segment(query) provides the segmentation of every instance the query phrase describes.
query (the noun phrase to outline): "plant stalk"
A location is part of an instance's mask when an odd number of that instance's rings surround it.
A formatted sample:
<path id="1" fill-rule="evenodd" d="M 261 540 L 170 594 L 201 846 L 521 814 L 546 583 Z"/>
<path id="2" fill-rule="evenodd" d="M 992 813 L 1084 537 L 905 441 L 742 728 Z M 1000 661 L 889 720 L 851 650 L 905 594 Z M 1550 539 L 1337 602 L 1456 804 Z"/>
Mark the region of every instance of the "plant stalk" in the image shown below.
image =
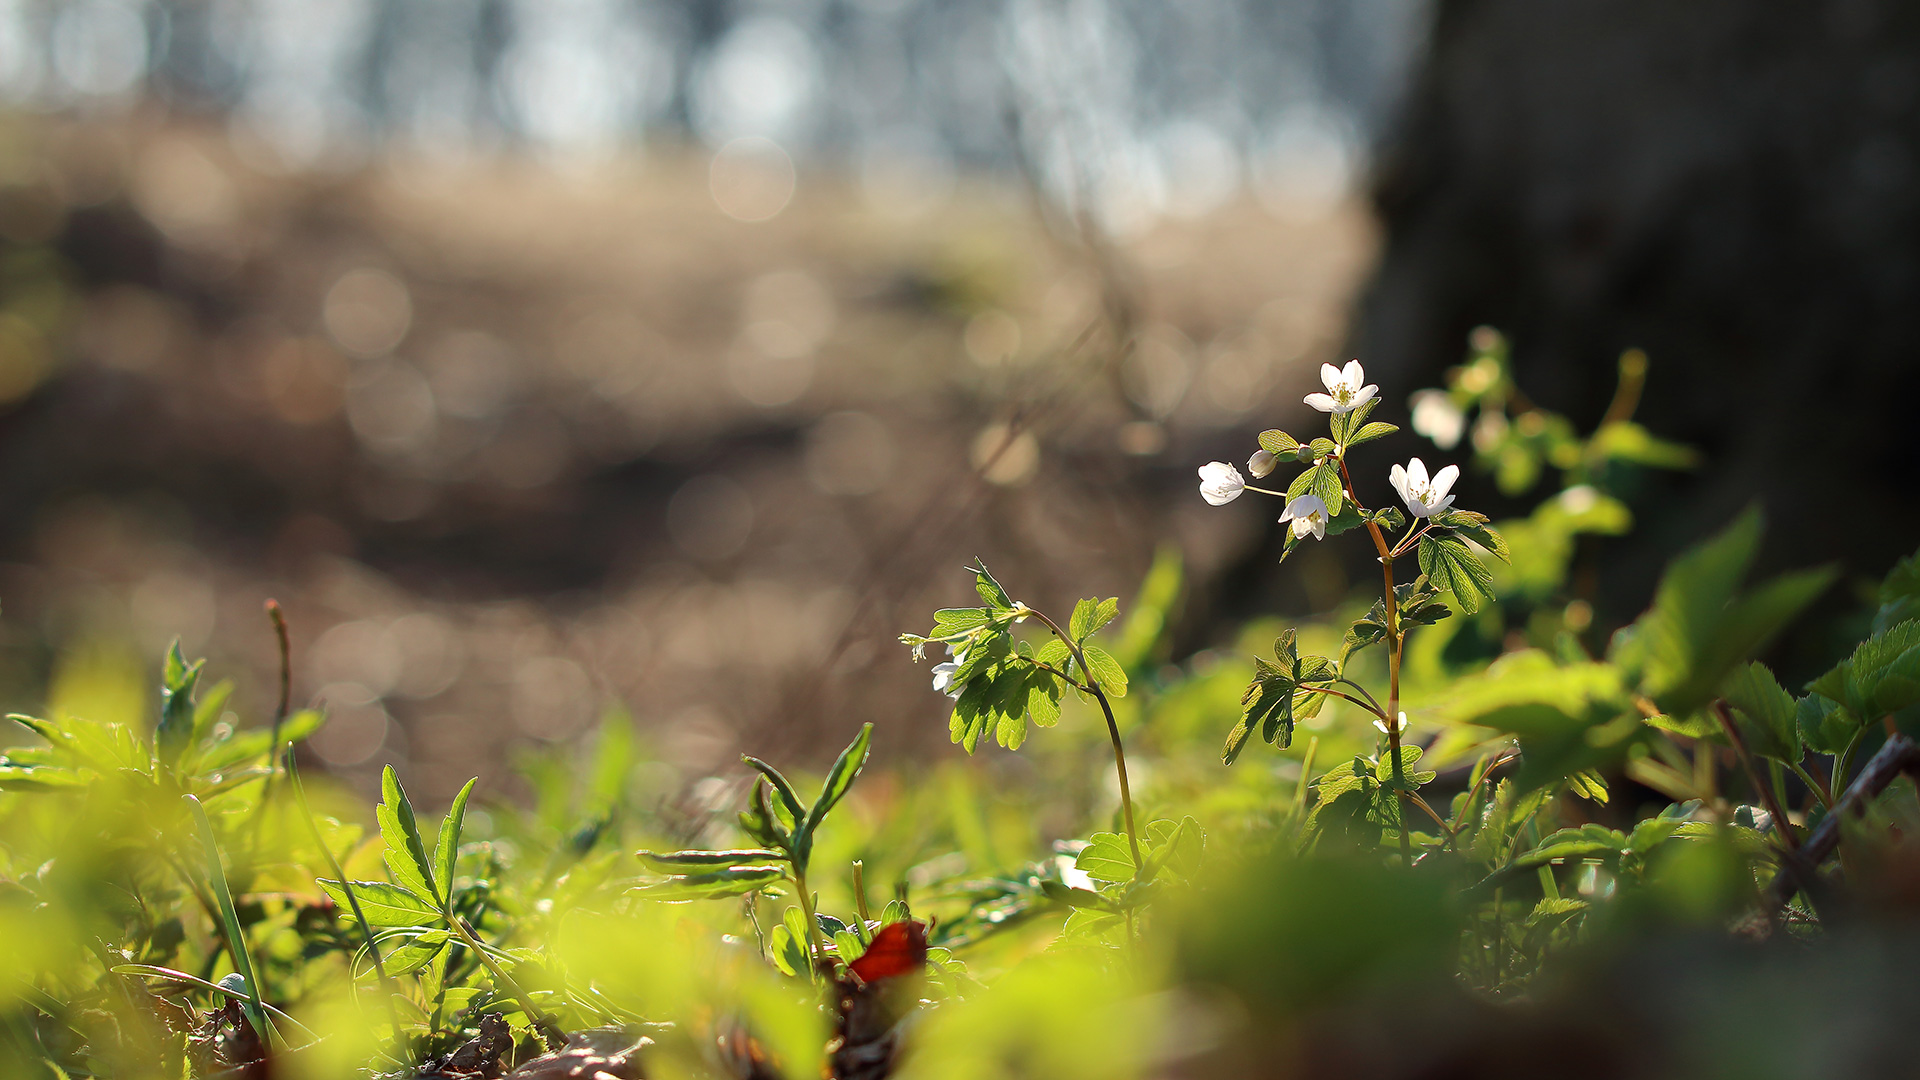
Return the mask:
<path id="1" fill-rule="evenodd" d="M 1406 817 L 1407 786 L 1400 752 L 1401 736 L 1398 718 L 1400 671 L 1404 641 L 1400 625 L 1393 570 L 1394 554 L 1377 522 L 1368 519 L 1367 528 L 1376 548 L 1383 573 L 1383 597 L 1386 619 L 1386 632 L 1389 649 L 1389 695 L 1384 725 L 1388 736 L 1388 749 L 1391 756 L 1391 773 L 1401 805 L 1399 834 L 1403 865 L 1411 865 L 1411 839 Z M 1355 496 L 1355 490 L 1344 457 L 1339 457 L 1338 462 L 1347 497 L 1357 512 L 1366 513 L 1365 508 Z"/>
<path id="2" fill-rule="evenodd" d="M 1145 864 L 1139 844 L 1122 739 L 1109 700 L 1088 667 L 1082 648 L 1052 620 L 1043 613 L 1031 608 L 1022 609 L 1037 618 L 1068 647 L 1081 671 L 1087 673 L 1087 686 L 1102 709 L 1113 750 L 1121 799 L 1124 826 L 1128 839 L 1137 880 Z"/>
<path id="3" fill-rule="evenodd" d="M 796 861 L 793 865 L 793 873 L 800 904 L 808 929 L 807 945 L 810 981 L 818 981 L 818 965 L 824 958 L 824 943 L 813 904 L 813 895 L 808 887 L 805 869 Z"/>

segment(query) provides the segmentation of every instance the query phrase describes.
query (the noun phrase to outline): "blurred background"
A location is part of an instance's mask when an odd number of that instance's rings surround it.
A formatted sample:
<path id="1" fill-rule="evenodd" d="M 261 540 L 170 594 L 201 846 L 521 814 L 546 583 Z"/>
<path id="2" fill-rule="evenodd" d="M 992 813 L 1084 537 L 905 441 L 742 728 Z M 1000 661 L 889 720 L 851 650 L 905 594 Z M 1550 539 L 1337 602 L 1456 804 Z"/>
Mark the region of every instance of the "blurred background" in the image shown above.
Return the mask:
<path id="1" fill-rule="evenodd" d="M 308 747 L 317 762 L 365 786 L 391 761 L 430 802 L 477 773 L 498 791 L 514 746 L 583 734 L 609 707 L 630 711 L 669 788 L 723 769 L 744 749 L 775 759 L 828 755 L 863 720 L 879 723 L 881 755 L 946 754 L 945 708 L 894 638 L 971 593 L 962 564 L 981 555 L 1016 595 L 1045 609 L 1087 594 L 1131 596 L 1158 551 L 1179 555 L 1189 583 L 1168 662 L 1188 662 L 1252 613 L 1326 610 L 1362 571 L 1315 547 L 1280 568 L 1268 507 L 1207 508 L 1193 471 L 1210 457 L 1243 462 L 1262 427 L 1300 428 L 1320 362 L 1360 356 L 1399 423 L 1410 392 L 1439 382 L 1477 324 L 1508 331 L 1522 387 L 1585 425 L 1605 410 L 1623 348 L 1653 355 L 1642 417 L 1656 433 L 1701 447 L 1705 466 L 1646 494 L 1639 530 L 1595 585 L 1596 639 L 1641 608 L 1657 565 L 1757 496 L 1773 510 L 1775 564 L 1835 558 L 1871 577 L 1914 543 L 1913 349 L 1920 344 L 1920 15 L 1887 1 L 1760 9 L 1732 1 L 1533 4 L 1513 0 L 0 0 L 0 705 L 32 712 L 79 684 L 145 695 L 168 640 L 239 681 L 239 715 L 268 715 L 278 659 L 261 602 L 277 596 L 292 621 L 295 700 L 325 703 L 334 719 Z M 1518 510 L 1473 476 L 1462 503 Z"/>

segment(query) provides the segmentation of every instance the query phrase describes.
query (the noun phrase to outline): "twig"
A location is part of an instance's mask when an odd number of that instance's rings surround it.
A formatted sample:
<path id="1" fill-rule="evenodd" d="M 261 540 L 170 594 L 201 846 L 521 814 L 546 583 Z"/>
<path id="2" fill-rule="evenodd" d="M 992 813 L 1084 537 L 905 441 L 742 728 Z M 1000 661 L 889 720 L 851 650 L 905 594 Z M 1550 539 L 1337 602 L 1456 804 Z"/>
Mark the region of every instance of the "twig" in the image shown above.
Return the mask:
<path id="1" fill-rule="evenodd" d="M 1843 823 L 1847 817 L 1861 817 L 1867 805 L 1901 774 L 1920 770 L 1920 745 L 1903 735 L 1895 734 L 1887 740 L 1797 851 L 1788 854 L 1763 899 L 1761 913 L 1770 925 L 1776 920 L 1779 912 L 1797 892 L 1815 883 L 1815 869 L 1837 848 Z"/>

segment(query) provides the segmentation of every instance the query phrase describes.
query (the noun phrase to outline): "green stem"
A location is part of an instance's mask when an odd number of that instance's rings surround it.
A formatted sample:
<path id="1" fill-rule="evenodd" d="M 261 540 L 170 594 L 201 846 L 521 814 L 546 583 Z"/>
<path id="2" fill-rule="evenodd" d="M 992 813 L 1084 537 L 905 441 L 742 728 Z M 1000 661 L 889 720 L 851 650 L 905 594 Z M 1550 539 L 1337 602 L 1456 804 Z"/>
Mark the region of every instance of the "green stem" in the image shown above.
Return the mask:
<path id="1" fill-rule="evenodd" d="M 1833 797 L 1829 789 L 1808 772 L 1799 762 L 1788 763 L 1787 767 L 1803 782 L 1824 807 L 1830 810 L 1833 804 Z"/>
<path id="2" fill-rule="evenodd" d="M 871 944 L 871 934 L 869 925 L 871 918 L 864 882 L 864 865 L 862 860 L 854 860 L 851 865 L 852 882 L 855 898 L 856 913 L 859 921 L 858 934 L 864 944 Z"/>
<path id="3" fill-rule="evenodd" d="M 1110 702 L 1092 673 L 1080 646 L 1054 622 L 1043 613 L 1023 605 L 1021 609 L 1037 618 L 1068 647 L 1080 669 L 1088 675 L 1087 689 L 1091 691 L 1103 712 L 1114 754 L 1124 822 L 1137 879 L 1145 865 L 1138 840 L 1123 743 Z"/>
<path id="4" fill-rule="evenodd" d="M 819 977 L 818 966 L 824 958 L 824 940 L 820 930 L 813 902 L 813 895 L 808 887 L 805 869 L 797 861 L 793 866 L 793 874 L 801 908 L 808 928 L 809 979 L 818 982 Z"/>
<path id="5" fill-rule="evenodd" d="M 443 916 L 468 949 L 488 970 L 498 984 L 506 990 L 522 1008 L 550 1051 L 558 1051 L 561 1047 L 548 1029 L 552 1026 L 527 992 L 491 957 L 462 917 L 452 911 L 450 903 L 441 906 Z"/>

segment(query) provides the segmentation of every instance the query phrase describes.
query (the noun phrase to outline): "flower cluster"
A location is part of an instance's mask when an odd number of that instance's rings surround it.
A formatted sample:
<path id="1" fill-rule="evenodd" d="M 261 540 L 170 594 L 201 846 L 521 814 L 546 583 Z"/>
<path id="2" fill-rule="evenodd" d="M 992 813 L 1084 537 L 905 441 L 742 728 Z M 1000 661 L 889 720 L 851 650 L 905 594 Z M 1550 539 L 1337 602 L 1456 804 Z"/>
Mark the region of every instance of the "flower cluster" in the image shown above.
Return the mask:
<path id="1" fill-rule="evenodd" d="M 1247 460 L 1247 472 L 1257 479 L 1270 475 L 1285 456 L 1343 470 L 1345 453 L 1351 447 L 1398 430 L 1388 424 L 1361 424 L 1377 401 L 1379 386 L 1365 383 L 1365 370 L 1357 359 L 1340 369 L 1324 363 L 1320 374 L 1328 392 L 1306 395 L 1304 403 L 1331 416 L 1334 438 L 1299 444 L 1279 431 L 1263 433 L 1262 447 Z M 1220 506 L 1237 499 L 1244 490 L 1283 497 L 1288 501 L 1279 521 L 1290 526 L 1291 539 L 1324 539 L 1342 498 L 1317 492 L 1313 473 L 1301 474 L 1306 483 L 1284 493 L 1250 485 L 1234 465 L 1216 460 L 1199 468 L 1201 496 L 1211 505 Z M 1452 487 L 1459 477 L 1459 466 L 1449 464 L 1430 476 L 1425 463 L 1416 456 L 1404 465 L 1393 465 L 1388 478 L 1411 517 L 1428 520 L 1449 510 L 1453 503 Z M 1342 475 L 1332 484 L 1336 492 L 1346 485 Z"/>

